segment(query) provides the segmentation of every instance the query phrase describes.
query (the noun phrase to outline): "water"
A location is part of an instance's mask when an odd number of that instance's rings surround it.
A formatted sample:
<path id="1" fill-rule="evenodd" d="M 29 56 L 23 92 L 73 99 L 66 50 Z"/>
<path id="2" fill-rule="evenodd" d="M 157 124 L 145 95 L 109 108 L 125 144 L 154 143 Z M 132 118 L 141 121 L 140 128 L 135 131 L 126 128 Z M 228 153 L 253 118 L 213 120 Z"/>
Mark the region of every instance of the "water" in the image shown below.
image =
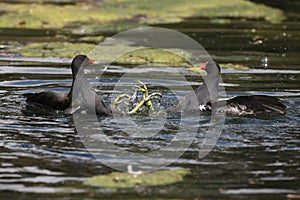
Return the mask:
<path id="1" fill-rule="evenodd" d="M 171 164 L 168 168 L 181 167 L 189 169 L 192 173 L 186 177 L 183 182 L 168 186 L 150 187 L 140 187 L 132 189 L 111 189 L 86 187 L 81 182 L 94 175 L 105 174 L 114 171 L 93 158 L 85 148 L 74 128 L 73 117 L 41 107 L 37 110 L 28 107 L 22 94 L 46 90 L 67 91 L 71 84 L 71 77 L 68 60 L 64 59 L 45 58 L 45 59 L 5 57 L 0 58 L 0 171 L 0 199 L 50 199 L 106 199 L 157 199 L 155 197 L 185 199 L 284 199 L 300 193 L 299 186 L 300 100 L 299 33 L 298 23 L 299 15 L 295 15 L 291 9 L 288 20 L 280 25 L 271 25 L 265 22 L 249 21 L 245 23 L 238 20 L 228 25 L 212 25 L 202 19 L 190 19 L 183 23 L 174 25 L 164 25 L 164 27 L 173 28 L 189 35 L 201 43 L 216 61 L 238 63 L 249 66 L 252 70 L 244 71 L 225 69 L 221 73 L 228 96 L 251 94 L 265 94 L 279 97 L 287 107 L 287 114 L 283 116 L 253 116 L 247 117 L 227 116 L 221 136 L 210 154 L 203 159 L 197 159 L 199 148 L 197 141 L 193 143 L 181 157 Z M 133 139 L 117 130 L 116 125 L 111 123 L 111 119 L 107 118 L 102 121 L 109 137 L 121 150 L 142 151 L 152 150 L 164 145 L 172 139 L 176 127 L 168 126 L 165 131 L 150 139 Z M 107 71 L 100 83 L 105 86 L 98 90 L 108 103 L 113 93 L 111 84 L 116 82 L 120 76 L 128 70 L 131 66 L 115 66 Z M 195 87 L 199 81 L 197 76 L 189 75 L 189 79 Z M 172 97 L 166 92 L 163 97 Z M 148 119 L 140 119 L 140 123 L 146 121 Z M 201 132 L 197 137 L 201 140 Z M 175 81 L 170 85 L 177 85 Z"/>

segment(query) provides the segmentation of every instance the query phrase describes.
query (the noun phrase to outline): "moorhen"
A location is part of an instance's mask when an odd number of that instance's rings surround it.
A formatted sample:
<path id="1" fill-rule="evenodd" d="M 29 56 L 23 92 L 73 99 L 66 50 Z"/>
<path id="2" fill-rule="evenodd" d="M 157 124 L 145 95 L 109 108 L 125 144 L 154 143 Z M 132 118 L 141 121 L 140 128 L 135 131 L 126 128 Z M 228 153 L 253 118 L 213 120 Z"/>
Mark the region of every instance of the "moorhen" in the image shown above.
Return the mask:
<path id="1" fill-rule="evenodd" d="M 240 115 L 253 115 L 266 113 L 273 114 L 286 114 L 286 106 L 282 104 L 278 98 L 270 96 L 264 95 L 239 96 L 224 100 L 217 100 L 217 97 L 220 74 L 221 70 L 218 64 L 213 62 L 206 62 L 200 69 L 207 71 L 207 75 L 204 79 L 204 84 L 198 87 L 194 91 L 198 101 L 197 104 L 197 108 L 204 112 L 207 111 L 212 111 L 212 106 L 222 112 L 226 112 L 227 114 Z M 192 111 L 195 107 L 195 102 L 191 102 L 190 97 L 191 95 L 187 94 L 179 104 L 175 106 L 168 109 L 169 112 L 180 112 L 178 111 L 188 112 Z"/>
<path id="2" fill-rule="evenodd" d="M 78 55 L 72 60 L 71 67 L 73 79 L 71 88 L 69 92 L 44 91 L 39 93 L 29 94 L 24 94 L 25 97 L 27 97 L 26 102 L 29 103 L 34 103 L 41 104 L 47 106 L 56 110 L 63 110 L 67 114 L 73 114 L 78 108 L 72 109 L 72 98 L 74 87 L 76 77 L 80 83 L 78 83 L 86 89 L 88 85 L 87 81 L 84 74 L 84 68 L 90 64 L 94 64 L 95 60 L 91 59 L 84 55 Z M 97 95 L 91 89 L 88 94 L 92 97 L 93 96 L 95 100 L 95 109 L 92 111 L 96 111 L 96 115 L 111 115 L 111 109 L 105 105 L 101 97 Z"/>

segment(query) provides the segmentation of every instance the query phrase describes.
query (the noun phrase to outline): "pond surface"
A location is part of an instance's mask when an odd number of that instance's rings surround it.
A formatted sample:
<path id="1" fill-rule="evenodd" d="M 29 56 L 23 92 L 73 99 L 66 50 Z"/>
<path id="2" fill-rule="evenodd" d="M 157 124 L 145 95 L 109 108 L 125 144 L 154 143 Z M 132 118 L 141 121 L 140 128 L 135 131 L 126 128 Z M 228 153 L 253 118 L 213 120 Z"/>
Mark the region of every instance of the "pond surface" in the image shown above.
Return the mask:
<path id="1" fill-rule="evenodd" d="M 68 59 L 48 58 L 43 59 L 0 56 L 0 181 L 0 199 L 149 199 L 165 198 L 170 199 L 284 199 L 299 195 L 300 175 L 299 156 L 300 144 L 300 80 L 299 51 L 300 47 L 299 16 L 290 6 L 287 11 L 288 18 L 283 24 L 275 25 L 260 21 L 234 20 L 231 24 L 213 25 L 203 19 L 189 19 L 183 23 L 177 24 L 163 25 L 163 27 L 174 29 L 187 34 L 202 44 L 217 62 L 243 64 L 251 68 L 246 71 L 227 69 L 222 70 L 222 78 L 228 96 L 251 94 L 264 94 L 279 97 L 287 107 L 287 115 L 253 117 L 227 116 L 221 135 L 215 147 L 204 159 L 198 159 L 199 148 L 197 141 L 193 143 L 180 158 L 173 162 L 168 168 L 181 167 L 189 169 L 191 173 L 185 177 L 183 182 L 167 186 L 149 187 L 140 187 L 132 189 L 116 189 L 94 188 L 84 186 L 82 182 L 92 176 L 114 171 L 94 159 L 84 146 L 75 130 L 72 116 L 41 107 L 37 110 L 28 108 L 22 94 L 46 90 L 67 91 L 71 84 L 71 76 Z M 124 149 L 134 151 L 154 149 L 169 142 L 176 127 L 169 126 L 164 133 L 157 134 L 151 142 L 133 139 L 126 135 L 119 133 L 115 125 L 111 124 L 110 118 L 105 118 L 103 123 L 115 145 L 120 145 L 120 151 Z M 99 83 L 104 86 L 98 91 L 108 103 L 113 92 L 112 84 L 118 81 L 119 77 L 133 66 L 112 66 Z M 22 35 L 12 29 L 12 36 L 0 35 L 1 40 L 22 39 Z M 196 86 L 200 81 L 198 76 L 188 75 L 192 85 Z M 32 37 L 26 39 L 35 41 L 34 30 Z M 38 31 L 39 40 L 43 39 Z M 168 97 L 168 92 L 163 95 Z M 296 5 L 300 5 L 292 1 Z"/>

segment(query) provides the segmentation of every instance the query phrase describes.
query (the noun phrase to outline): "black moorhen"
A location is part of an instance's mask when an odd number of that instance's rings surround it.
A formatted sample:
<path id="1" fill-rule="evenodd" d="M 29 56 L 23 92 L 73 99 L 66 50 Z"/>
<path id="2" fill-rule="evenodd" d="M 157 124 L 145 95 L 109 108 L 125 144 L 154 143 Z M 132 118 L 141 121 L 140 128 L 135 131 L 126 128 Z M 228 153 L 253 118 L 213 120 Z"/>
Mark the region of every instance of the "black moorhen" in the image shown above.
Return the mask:
<path id="1" fill-rule="evenodd" d="M 204 83 L 198 87 L 194 90 L 193 94 L 190 93 L 184 96 L 184 98 L 175 106 L 171 107 L 167 109 L 167 112 L 191 112 L 197 110 L 195 109 L 200 109 L 200 111 L 203 111 L 208 108 L 208 105 L 205 105 L 209 102 L 215 102 L 217 101 L 218 93 L 217 88 L 218 88 L 220 73 L 220 69 L 218 65 L 214 66 L 216 67 L 211 67 L 207 68 L 205 67 L 207 66 L 208 62 L 201 67 L 202 71 L 206 68 L 207 74 L 207 75 L 204 79 Z M 197 99 L 198 100 L 190 98 L 195 95 Z M 215 63 L 211 63 L 209 64 L 213 64 Z"/>
<path id="2" fill-rule="evenodd" d="M 72 109 L 72 95 L 74 88 L 75 79 L 78 78 L 79 84 L 85 86 L 83 85 L 88 85 L 86 79 L 84 75 L 84 67 L 88 66 L 89 64 L 93 64 L 95 61 L 91 59 L 84 55 L 77 55 L 73 60 L 71 64 L 71 68 L 73 77 L 72 84 L 70 91 L 68 92 L 45 91 L 43 92 L 32 94 L 24 94 L 25 97 L 27 97 L 26 102 L 29 103 L 36 103 L 44 105 L 57 110 L 63 110 L 67 114 L 71 114 L 75 112 L 78 108 Z M 94 96 L 95 100 L 95 110 L 97 115 L 111 115 L 111 109 L 105 105 L 103 101 L 100 96 L 96 95 L 93 91 L 90 91 L 91 96 Z"/>
<path id="3" fill-rule="evenodd" d="M 286 106 L 282 104 L 278 98 L 270 96 L 264 95 L 239 96 L 224 100 L 217 101 L 218 86 L 220 75 L 220 68 L 218 64 L 211 62 L 206 62 L 200 69 L 207 71 L 207 76 L 203 79 L 205 80 L 203 84 L 195 89 L 195 94 L 198 100 L 197 105 L 200 111 L 212 111 L 212 103 L 219 111 L 225 112 L 229 114 L 240 115 L 245 115 L 269 113 L 276 114 L 286 114 Z M 190 101 L 190 95 L 186 95 L 180 103 L 176 106 L 167 110 L 170 111 L 176 112 L 183 111 L 183 112 L 192 111 L 195 107 L 195 103 Z"/>

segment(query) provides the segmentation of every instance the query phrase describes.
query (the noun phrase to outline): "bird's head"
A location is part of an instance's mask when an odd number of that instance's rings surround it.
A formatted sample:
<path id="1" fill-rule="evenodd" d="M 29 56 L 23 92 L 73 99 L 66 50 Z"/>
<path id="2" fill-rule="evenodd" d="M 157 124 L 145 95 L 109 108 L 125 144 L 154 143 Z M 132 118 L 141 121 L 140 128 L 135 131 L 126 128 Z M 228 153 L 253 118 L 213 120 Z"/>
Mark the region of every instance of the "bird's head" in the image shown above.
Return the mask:
<path id="1" fill-rule="evenodd" d="M 87 66 L 91 64 L 94 64 L 95 62 L 96 61 L 92 59 L 87 57 L 86 55 L 77 55 L 72 61 L 71 65 L 72 73 L 74 77 L 76 76 L 80 68 L 83 67 Z"/>
<path id="2" fill-rule="evenodd" d="M 220 71 L 220 67 L 218 63 L 212 62 L 207 61 L 207 62 L 204 63 L 200 68 L 201 70 L 205 70 L 206 71 L 208 75 L 216 75 L 220 74 L 221 70 Z"/>

